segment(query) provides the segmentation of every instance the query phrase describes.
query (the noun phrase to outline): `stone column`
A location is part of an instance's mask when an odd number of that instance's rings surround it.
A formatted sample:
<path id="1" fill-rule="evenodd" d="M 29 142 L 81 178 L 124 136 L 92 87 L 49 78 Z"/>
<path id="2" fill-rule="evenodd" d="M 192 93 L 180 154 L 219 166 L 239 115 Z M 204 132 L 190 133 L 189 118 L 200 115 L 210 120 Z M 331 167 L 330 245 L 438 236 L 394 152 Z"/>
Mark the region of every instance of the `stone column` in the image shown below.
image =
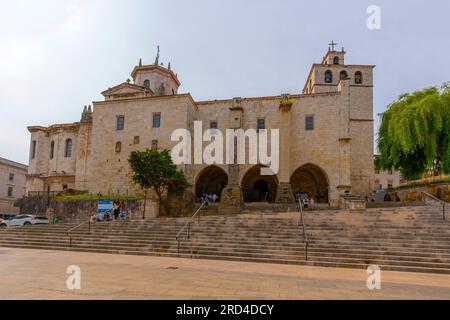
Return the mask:
<path id="1" fill-rule="evenodd" d="M 351 166 L 350 162 L 351 150 L 351 140 L 349 121 L 350 123 L 350 111 L 349 88 L 349 80 L 341 80 L 338 87 L 338 91 L 340 91 L 342 96 L 340 111 L 340 125 L 339 148 L 339 184 L 337 188 L 340 197 L 351 194 L 352 189 L 351 182 Z M 332 206 L 336 206 L 336 202 L 338 201 L 340 206 L 342 202 L 336 199 L 329 199 L 332 200 Z"/>
<path id="2" fill-rule="evenodd" d="M 290 183 L 290 162 L 291 116 L 292 101 L 289 95 L 283 95 L 279 107 L 279 123 L 280 135 L 279 154 L 280 158 L 279 179 L 279 184 L 277 190 L 276 203 L 293 203 L 294 201 L 292 190 Z"/>
<path id="3" fill-rule="evenodd" d="M 237 141 L 235 140 L 231 142 L 227 140 L 227 143 L 234 143 L 234 148 L 233 163 L 228 165 L 228 185 L 223 189 L 220 201 L 219 210 L 219 214 L 238 214 L 242 212 L 244 201 L 241 187 L 239 183 L 240 169 L 237 163 Z M 232 129 L 238 129 L 242 127 L 243 109 L 241 105 L 241 98 L 234 98 L 234 102 L 233 107 L 230 108 L 230 117 L 231 123 L 229 127 Z"/>

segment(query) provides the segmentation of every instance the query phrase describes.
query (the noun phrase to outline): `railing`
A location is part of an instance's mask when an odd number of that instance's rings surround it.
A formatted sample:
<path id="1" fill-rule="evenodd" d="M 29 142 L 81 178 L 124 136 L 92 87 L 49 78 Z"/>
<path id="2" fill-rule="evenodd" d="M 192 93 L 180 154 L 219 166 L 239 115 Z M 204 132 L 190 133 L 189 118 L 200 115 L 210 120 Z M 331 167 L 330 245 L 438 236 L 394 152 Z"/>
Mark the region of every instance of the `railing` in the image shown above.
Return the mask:
<path id="1" fill-rule="evenodd" d="M 298 202 L 299 206 L 300 220 L 300 224 L 302 228 L 303 232 L 303 239 L 305 246 L 305 261 L 309 260 L 308 259 L 308 251 L 309 243 L 307 234 L 306 229 L 304 218 L 303 206 L 301 198 L 299 196 Z"/>
<path id="2" fill-rule="evenodd" d="M 91 228 L 91 221 L 90 216 L 88 220 L 89 221 L 85 221 L 74 227 L 68 230 L 67 233 L 66 233 L 69 238 L 69 248 L 73 247 L 72 246 L 72 237 L 70 233 L 71 232 L 80 227 L 88 223 L 88 231 L 90 234 Z"/>
<path id="3" fill-rule="evenodd" d="M 178 254 L 180 252 L 180 248 L 182 237 L 181 237 L 183 233 L 186 229 L 187 227 L 187 239 L 190 239 L 191 231 L 191 225 L 196 217 L 198 217 L 198 223 L 200 223 L 201 213 L 201 211 L 204 207 L 206 203 L 207 202 L 203 202 L 201 205 L 193 215 L 185 224 L 176 235 L 177 245 L 177 250 Z"/>
<path id="4" fill-rule="evenodd" d="M 432 199 L 442 205 L 443 209 L 442 211 L 443 213 L 443 220 L 446 220 L 446 205 L 448 205 L 448 203 L 426 192 L 422 191 L 422 195 L 424 195 L 424 196 Z"/>

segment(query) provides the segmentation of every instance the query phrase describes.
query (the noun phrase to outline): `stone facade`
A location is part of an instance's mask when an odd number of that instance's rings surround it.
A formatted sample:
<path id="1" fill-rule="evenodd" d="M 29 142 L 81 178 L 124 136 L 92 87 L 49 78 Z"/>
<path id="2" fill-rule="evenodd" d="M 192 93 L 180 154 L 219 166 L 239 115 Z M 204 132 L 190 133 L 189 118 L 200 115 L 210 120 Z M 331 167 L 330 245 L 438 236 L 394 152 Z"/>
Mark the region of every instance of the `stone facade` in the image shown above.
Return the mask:
<path id="1" fill-rule="evenodd" d="M 188 129 L 194 138 L 194 121 L 202 121 L 204 130 L 215 127 L 223 132 L 229 128 L 257 129 L 258 123 L 266 129 L 280 129 L 280 169 L 276 176 L 260 176 L 258 165 L 240 165 L 233 167 L 226 164 L 209 165 L 205 164 L 186 164 L 180 166 L 193 186 L 191 191 L 197 196 L 202 192 L 211 192 L 208 188 L 223 190 L 228 184 L 228 196 L 241 188 L 244 201 L 258 201 L 265 200 L 283 202 L 293 201 L 293 194 L 306 194 L 332 206 L 338 206 L 341 194 L 367 195 L 372 191 L 374 183 L 373 148 L 373 65 L 344 65 L 345 52 L 330 49 L 320 64 L 313 64 L 302 93 L 276 96 L 205 101 L 194 101 L 189 93 L 178 93 L 180 82 L 172 70 L 159 64 L 159 55 L 153 65 L 137 65 L 131 75 L 133 79 L 103 92 L 106 100 L 94 102 L 93 107 L 85 108 L 80 122 L 46 127 L 30 126 L 31 143 L 28 191 L 58 191 L 65 188 L 90 191 L 96 193 L 140 193 L 139 189 L 131 181 L 127 158 L 131 151 L 155 147 L 170 149 L 179 143 L 171 140 L 172 131 L 181 128 Z M 67 142 L 71 140 L 72 154 L 67 155 Z M 56 146 L 50 159 L 52 142 Z"/>
<path id="2" fill-rule="evenodd" d="M 13 161 L 2 158 L 0 158 L 0 214 L 14 214 L 19 212 L 19 208 L 14 207 L 15 201 L 24 196 L 25 192 L 26 180 L 26 175 L 28 170 L 27 166 Z"/>

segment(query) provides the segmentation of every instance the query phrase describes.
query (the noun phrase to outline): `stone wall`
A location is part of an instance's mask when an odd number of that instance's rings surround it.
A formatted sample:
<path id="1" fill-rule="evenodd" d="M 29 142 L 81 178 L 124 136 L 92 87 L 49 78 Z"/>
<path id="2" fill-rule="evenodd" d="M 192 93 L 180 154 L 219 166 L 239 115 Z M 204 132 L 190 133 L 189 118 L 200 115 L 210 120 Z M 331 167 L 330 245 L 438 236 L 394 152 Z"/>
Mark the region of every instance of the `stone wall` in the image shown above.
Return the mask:
<path id="1" fill-rule="evenodd" d="M 51 202 L 46 214 L 49 219 L 52 221 L 55 213 L 58 217 L 60 223 L 80 222 L 87 221 L 90 213 L 96 214 L 97 210 L 98 201 L 68 201 L 66 202 Z M 127 202 L 123 202 L 123 210 L 127 212 L 127 219 L 141 219 L 142 215 L 143 201 L 129 201 Z M 153 216 L 151 212 L 151 206 L 148 205 L 146 209 L 147 213 L 145 217 L 149 218 Z"/>
<path id="2" fill-rule="evenodd" d="M 407 202 L 415 202 L 422 201 L 422 192 L 426 192 L 450 204 L 450 183 L 444 183 L 442 184 L 438 184 L 426 186 L 414 187 L 408 189 L 404 189 L 388 192 L 391 194 L 391 198 L 394 199 L 397 197 L 402 201 Z"/>

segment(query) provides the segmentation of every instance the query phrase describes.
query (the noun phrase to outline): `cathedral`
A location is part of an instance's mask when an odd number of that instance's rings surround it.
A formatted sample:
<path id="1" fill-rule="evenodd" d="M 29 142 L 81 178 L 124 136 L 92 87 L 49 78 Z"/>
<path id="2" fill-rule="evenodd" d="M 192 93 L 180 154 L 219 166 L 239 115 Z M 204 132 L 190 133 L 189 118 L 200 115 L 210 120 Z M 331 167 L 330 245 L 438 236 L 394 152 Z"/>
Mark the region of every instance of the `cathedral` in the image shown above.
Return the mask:
<path id="1" fill-rule="evenodd" d="M 80 121 L 72 123 L 27 127 L 31 135 L 29 165 L 27 180 L 27 192 L 60 192 L 68 189 L 105 194 L 138 194 L 142 192 L 132 181 L 128 158 L 131 151 L 150 149 L 171 149 L 178 143 L 171 140 L 171 133 L 182 127 L 194 133 L 194 122 L 201 121 L 205 130 L 210 128 L 224 131 L 229 128 L 256 129 L 279 129 L 279 171 L 274 175 L 261 175 L 261 164 L 240 164 L 236 166 L 225 164 L 184 164 L 178 165 L 192 185 L 189 191 L 196 197 L 206 192 L 221 195 L 227 190 L 238 190 L 244 202 L 270 201 L 283 203 L 291 201 L 295 195 L 307 195 L 316 199 L 316 203 L 337 207 L 342 195 L 364 196 L 370 194 L 374 184 L 373 143 L 373 65 L 347 64 L 345 49 L 336 49 L 333 42 L 321 62 L 312 64 L 304 86 L 296 93 L 273 96 L 243 98 L 239 97 L 223 100 L 195 101 L 189 93 L 179 93 L 180 79 L 169 64 L 160 63 L 159 50 L 153 64 L 143 64 L 141 59 L 133 69 L 130 80 L 101 92 L 105 99 L 84 107 Z"/>

